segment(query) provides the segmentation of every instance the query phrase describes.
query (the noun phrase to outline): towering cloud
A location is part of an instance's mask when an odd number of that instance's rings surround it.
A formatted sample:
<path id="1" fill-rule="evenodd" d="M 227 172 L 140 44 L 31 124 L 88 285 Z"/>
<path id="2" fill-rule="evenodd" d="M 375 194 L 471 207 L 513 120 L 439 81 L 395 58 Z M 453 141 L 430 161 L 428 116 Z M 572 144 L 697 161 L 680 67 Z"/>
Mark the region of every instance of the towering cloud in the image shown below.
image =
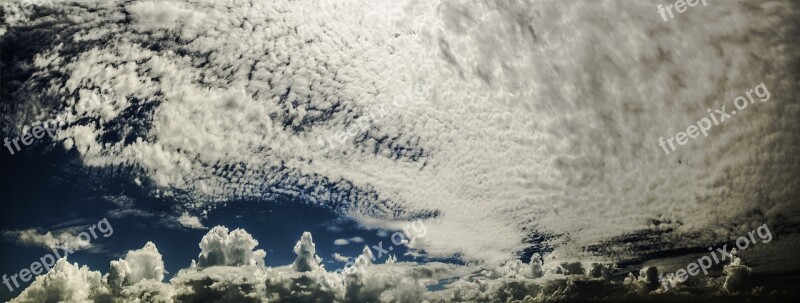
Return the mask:
<path id="1" fill-rule="evenodd" d="M 198 267 L 225 266 L 263 265 L 266 254 L 263 250 L 253 250 L 259 243 L 252 236 L 241 229 L 230 231 L 224 226 L 217 226 L 213 228 L 204 236 L 199 245 L 201 250 L 197 263 Z"/>
<path id="2" fill-rule="evenodd" d="M 126 258 L 115 261 L 111 261 L 109 274 L 106 279 L 111 288 L 115 290 L 121 290 L 123 287 L 133 285 L 144 280 L 150 280 L 156 282 L 161 282 L 164 277 L 164 264 L 162 257 L 154 243 L 148 241 L 142 249 L 127 252 Z"/>
<path id="3" fill-rule="evenodd" d="M 297 257 L 292 265 L 293 269 L 299 272 L 306 272 L 320 269 L 321 258 L 316 255 L 315 245 L 311 233 L 305 232 L 295 246 L 294 251 Z"/>

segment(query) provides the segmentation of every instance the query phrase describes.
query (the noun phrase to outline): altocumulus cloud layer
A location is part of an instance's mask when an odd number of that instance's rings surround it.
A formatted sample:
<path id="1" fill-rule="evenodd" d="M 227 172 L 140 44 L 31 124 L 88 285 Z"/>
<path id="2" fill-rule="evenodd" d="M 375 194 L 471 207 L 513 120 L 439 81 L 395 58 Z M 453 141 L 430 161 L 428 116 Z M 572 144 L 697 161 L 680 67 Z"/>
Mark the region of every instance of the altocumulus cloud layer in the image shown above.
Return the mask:
<path id="1" fill-rule="evenodd" d="M 188 211 L 210 210 L 216 203 L 237 199 L 289 195 L 332 208 L 371 227 L 401 228 L 404 220 L 422 217 L 429 233 L 411 247 L 432 257 L 452 257 L 497 267 L 532 245 L 557 250 L 551 258 L 580 265 L 584 272 L 602 271 L 583 264 L 643 261 L 666 251 L 690 251 L 733 240 L 766 222 L 777 236 L 769 255 L 782 254 L 777 247 L 797 247 L 798 151 L 797 56 L 797 4 L 790 1 L 727 1 L 692 10 L 666 23 L 660 18 L 653 1 L 342 1 L 186 1 L 82 1 L 39 6 L 19 14 L 6 14 L 1 29 L 5 55 L 13 58 L 4 69 L 4 92 L 12 101 L 3 103 L 9 132 L 17 133 L 35 121 L 58 119 L 60 126 L 54 146 L 77 152 L 85 165 L 120 173 L 141 172 L 144 186 L 176 197 Z M 658 137 L 669 137 L 706 116 L 706 108 L 732 107 L 732 100 L 762 81 L 772 94 L 769 102 L 754 105 L 701 138 L 666 156 L 657 145 Z M 228 271 L 210 267 L 183 275 L 181 286 L 167 289 L 162 284 L 143 282 L 178 296 L 209 276 L 227 281 L 219 291 L 235 286 L 237 276 L 265 279 L 258 264 L 243 264 Z M 535 291 L 540 288 L 505 278 L 477 286 L 479 292 Z M 798 270 L 797 261 L 754 255 L 765 269 Z M 532 285 L 554 290 L 596 283 L 565 279 Z M 99 275 L 63 262 L 60 272 L 101 279 Z M 280 274 L 277 279 L 322 279 Z M 264 281 L 251 290 L 286 281 Z M 635 279 L 648 279 L 646 270 Z"/>

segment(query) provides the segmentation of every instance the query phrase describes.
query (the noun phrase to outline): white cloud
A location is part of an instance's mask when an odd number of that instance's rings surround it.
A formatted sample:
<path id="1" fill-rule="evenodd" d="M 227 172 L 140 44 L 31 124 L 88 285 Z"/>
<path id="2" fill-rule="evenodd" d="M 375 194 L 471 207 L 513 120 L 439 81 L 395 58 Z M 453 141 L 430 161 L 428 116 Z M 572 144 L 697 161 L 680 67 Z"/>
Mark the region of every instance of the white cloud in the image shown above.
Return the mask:
<path id="1" fill-rule="evenodd" d="M 182 226 L 194 229 L 208 229 L 202 223 L 198 217 L 187 214 L 189 213 L 184 212 L 177 220 Z"/>
<path id="2" fill-rule="evenodd" d="M 124 287 L 120 295 L 124 302 L 138 303 L 141 302 L 166 303 L 174 302 L 175 295 L 175 289 L 169 284 L 153 281 L 155 280 L 143 280 L 133 285 Z"/>
<path id="3" fill-rule="evenodd" d="M 334 241 L 334 245 L 341 246 L 348 245 L 349 243 L 350 242 L 346 239 L 337 239 Z"/>
<path id="4" fill-rule="evenodd" d="M 164 277 L 164 262 L 154 243 L 148 241 L 142 249 L 130 251 L 126 254 L 125 258 L 115 261 L 111 261 L 109 274 L 106 278 L 112 290 L 120 290 L 124 287 L 133 285 L 144 280 L 151 280 L 157 282 L 161 282 Z"/>
<path id="5" fill-rule="evenodd" d="M 357 237 L 353 237 L 347 240 L 350 242 L 357 243 L 363 243 L 364 241 L 365 240 L 361 237 L 355 236 Z"/>
<path id="6" fill-rule="evenodd" d="M 453 257 L 499 264 L 524 250 L 535 236 L 573 259 L 599 254 L 610 260 L 639 258 L 669 242 L 688 249 L 743 234 L 749 222 L 786 223 L 784 214 L 795 212 L 798 144 L 793 144 L 798 112 L 790 67 L 797 50 L 791 26 L 797 8 L 789 2 L 722 3 L 681 15 L 682 20 L 664 23 L 654 11 L 654 2 L 639 2 L 620 8 L 618 1 L 365 1 L 314 11 L 315 0 L 281 1 L 194 1 L 105 2 L 90 10 L 76 5 L 62 4 L 70 22 L 39 15 L 15 20 L 4 27 L 18 35 L 33 35 L 23 30 L 40 27 L 65 41 L 86 43 L 68 52 L 56 43 L 36 54 L 29 83 L 47 83 L 63 102 L 30 101 L 21 105 L 19 117 L 56 118 L 64 124 L 57 137 L 65 146 L 78 150 L 85 165 L 92 167 L 137 167 L 146 173 L 146 183 L 173 192 L 185 192 L 201 204 L 279 193 L 303 197 L 308 203 L 338 207 L 367 227 L 400 230 L 403 219 L 423 217 L 429 233 L 415 247 L 433 257 Z M 773 99 L 715 129 L 710 135 L 665 158 L 656 144 L 658 137 L 673 134 L 705 115 L 704 108 L 717 108 L 760 81 L 770 88 Z M 79 111 L 74 108 L 93 88 L 88 83 L 110 86 L 118 96 L 100 111 Z M 376 110 L 386 113 L 329 150 L 319 145 L 318 139 L 335 137 L 360 117 Z M 213 265 L 240 264 L 207 246 Z M 129 23 L 117 23 L 121 15 L 130 17 Z M 109 128 L 118 117 L 127 122 Z"/>
<path id="7" fill-rule="evenodd" d="M 79 238 L 77 235 L 79 232 L 78 228 L 69 228 L 56 231 L 56 235 L 49 231 L 43 233 L 37 229 L 29 229 L 18 231 L 4 231 L 3 235 L 7 238 L 14 240 L 23 245 L 38 246 L 49 249 L 54 249 L 66 246 L 73 250 L 78 250 L 90 248 L 92 247 L 91 241 L 87 241 Z"/>
<path id="8" fill-rule="evenodd" d="M 732 254 L 730 263 L 724 266 L 723 270 L 726 275 L 723 286 L 724 291 L 728 293 L 736 293 L 746 289 L 746 281 L 752 270 L 748 266 L 744 265 L 742 260 L 738 257 L 736 249 L 733 249 L 731 253 Z"/>
<path id="9" fill-rule="evenodd" d="M 108 287 L 103 283 L 101 274 L 95 271 L 91 271 L 87 266 L 79 267 L 77 263 L 71 265 L 66 259 L 62 258 L 56 264 L 47 274 L 36 277 L 35 281 L 10 302 L 46 302 L 50 301 L 57 302 L 92 302 L 94 298 L 106 296 L 110 294 Z"/>
<path id="10" fill-rule="evenodd" d="M 357 270 L 340 273 L 327 271 L 319 264 L 311 234 L 307 232 L 301 236 L 294 250 L 298 257 L 293 264 L 273 268 L 264 266 L 262 262 L 221 262 L 206 266 L 193 265 L 180 270 L 168 283 L 163 283 L 164 271 L 162 257 L 153 243 L 147 242 L 142 249 L 129 251 L 123 259 L 111 262 L 110 271 L 105 277 L 99 272 L 60 260 L 50 272 L 39 277 L 12 302 L 43 302 L 51 300 L 74 302 L 365 302 L 519 302 L 579 301 L 600 296 L 606 299 L 643 301 L 684 298 L 686 289 L 691 285 L 692 293 L 710 296 L 751 296 L 747 274 L 750 270 L 738 257 L 726 265 L 719 278 L 696 277 L 668 291 L 659 288 L 658 271 L 655 267 L 646 267 L 622 280 L 614 279 L 610 272 L 617 270 L 610 264 L 567 261 L 559 258 L 557 253 L 540 257 L 534 256 L 528 264 L 515 260 L 509 260 L 502 266 L 457 265 L 432 262 L 425 264 L 410 262 L 397 262 L 393 257 L 385 264 L 371 263 L 372 253 L 367 246 L 359 257 L 366 259 Z M 216 245 L 237 247 L 249 251 L 254 240 L 244 230 L 237 230 L 229 235 L 225 227 L 215 227 L 202 239 L 201 246 Z M 219 239 L 223 233 L 236 242 L 246 242 L 245 246 L 218 241 L 211 244 L 208 239 Z M 449 280 L 441 290 L 431 291 L 427 287 Z"/>
<path id="11" fill-rule="evenodd" d="M 264 267 L 251 265 L 244 265 L 240 266 L 215 266 L 204 268 L 191 268 L 180 271 L 175 278 L 171 279 L 170 284 L 174 287 L 177 301 L 190 302 L 203 302 L 215 297 L 218 302 L 259 302 L 265 293 L 265 282 L 268 276 Z"/>
<path id="12" fill-rule="evenodd" d="M 350 257 L 344 256 L 338 253 L 334 253 L 333 256 L 336 261 L 345 263 L 350 261 Z"/>
<path id="13" fill-rule="evenodd" d="M 209 231 L 202 239 L 200 243 L 201 252 L 198 258 L 197 266 L 201 267 L 220 266 L 263 265 L 266 254 L 262 249 L 253 250 L 259 243 L 253 237 L 242 229 L 236 229 L 230 232 L 225 226 L 216 226 Z"/>
<path id="14" fill-rule="evenodd" d="M 295 246 L 294 251 L 297 256 L 292 266 L 295 271 L 304 272 L 319 270 L 323 268 L 320 264 L 322 260 L 316 254 L 315 244 L 313 243 L 313 239 L 311 233 L 305 232 Z"/>

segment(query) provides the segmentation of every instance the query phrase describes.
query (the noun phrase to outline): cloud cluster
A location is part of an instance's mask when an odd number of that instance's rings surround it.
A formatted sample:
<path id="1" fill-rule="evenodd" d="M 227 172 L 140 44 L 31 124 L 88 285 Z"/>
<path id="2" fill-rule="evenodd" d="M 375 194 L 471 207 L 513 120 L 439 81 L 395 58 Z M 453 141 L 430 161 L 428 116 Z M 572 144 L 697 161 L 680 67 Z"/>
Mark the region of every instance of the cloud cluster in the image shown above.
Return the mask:
<path id="1" fill-rule="evenodd" d="M 39 277 L 12 302 L 227 302 L 393 302 L 397 303 L 440 302 L 525 302 L 578 301 L 592 298 L 614 300 L 680 299 L 690 289 L 709 298 L 723 298 L 727 296 L 749 296 L 752 289 L 747 282 L 748 267 L 742 264 L 741 259 L 734 258 L 719 277 L 679 283 L 678 287 L 667 291 L 659 289 L 658 270 L 654 267 L 646 267 L 622 280 L 611 275 L 620 270 L 612 264 L 578 262 L 560 259 L 554 253 L 543 257 L 536 255 L 527 264 L 517 260 L 508 260 L 503 266 L 491 267 L 437 263 L 389 262 L 373 265 L 369 248 L 358 258 L 367 258 L 367 262 L 359 271 L 329 272 L 320 264 L 310 232 L 304 233 L 295 246 L 296 259 L 292 264 L 273 268 L 264 266 L 260 250 L 254 250 L 252 237 L 242 229 L 228 233 L 226 228 L 217 225 L 201 241 L 201 251 L 207 252 L 209 239 L 232 239 L 227 241 L 216 241 L 220 251 L 238 251 L 237 255 L 259 256 L 261 262 L 217 260 L 213 263 L 195 263 L 179 271 L 168 283 L 164 283 L 164 264 L 155 244 L 149 242 L 141 249 L 129 251 L 124 258 L 111 262 L 109 272 L 105 275 L 61 258 L 51 271 Z M 432 285 L 441 285 L 440 290 L 430 290 Z M 208 254 L 201 253 L 199 257 L 208 259 Z"/>
<path id="2" fill-rule="evenodd" d="M 724 2 L 694 10 L 667 24 L 654 12 L 657 1 L 489 1 L 358 1 L 315 11 L 317 0 L 231 1 L 194 0 L 64 2 L 3 23 L 1 31 L 5 54 L 25 50 L 5 73 L 11 128 L 37 120 L 54 119 L 61 121 L 56 144 L 78 155 L 85 165 L 119 173 L 141 173 L 142 186 L 189 202 L 181 207 L 211 209 L 215 202 L 288 195 L 335 209 L 369 227 L 396 229 L 401 219 L 422 218 L 430 232 L 416 246 L 432 257 L 453 257 L 499 264 L 531 246 L 556 248 L 573 260 L 598 255 L 608 260 L 638 260 L 659 251 L 702 247 L 737 236 L 757 225 L 797 226 L 798 203 L 800 152 L 796 75 L 790 70 L 798 60 L 796 29 L 797 2 L 787 1 Z M 773 99 L 667 157 L 658 149 L 657 138 L 681 129 L 761 81 L 769 88 Z M 214 266 L 258 266 L 264 254 L 249 251 L 256 245 L 243 235 L 215 229 L 204 243 L 198 266 L 221 280 L 229 279 Z M 93 93 L 109 86 L 117 95 L 90 112 L 77 108 Z M 377 107 L 386 113 L 365 127 L 351 125 Z M 348 134 L 335 150 L 321 147 L 317 138 L 335 138 L 344 131 Z M 237 295 L 244 286 L 233 280 L 218 285 Z M 184 226 L 200 223 L 184 217 Z M 564 265 L 565 273 L 579 269 Z M 211 280 L 191 279 L 202 285 Z"/>
<path id="3" fill-rule="evenodd" d="M 15 298 L 10 302 L 158 302 L 163 303 L 174 302 L 174 289 L 169 285 L 162 282 L 164 275 L 164 266 L 162 257 L 153 243 L 149 242 L 142 248 L 137 250 L 129 251 L 124 258 L 111 262 L 108 274 L 104 275 L 87 267 L 69 263 L 66 258 L 59 259 L 51 270 L 45 274 L 37 277 L 32 284 L 25 289 Z"/>
<path id="4" fill-rule="evenodd" d="M 60 259 L 52 269 L 47 274 L 37 277 L 33 283 L 11 302 L 92 302 L 92 299 L 100 297 L 107 297 L 110 293 L 109 289 L 103 282 L 102 276 L 100 272 L 92 271 L 87 267 L 76 264 L 71 264 L 64 259 Z"/>

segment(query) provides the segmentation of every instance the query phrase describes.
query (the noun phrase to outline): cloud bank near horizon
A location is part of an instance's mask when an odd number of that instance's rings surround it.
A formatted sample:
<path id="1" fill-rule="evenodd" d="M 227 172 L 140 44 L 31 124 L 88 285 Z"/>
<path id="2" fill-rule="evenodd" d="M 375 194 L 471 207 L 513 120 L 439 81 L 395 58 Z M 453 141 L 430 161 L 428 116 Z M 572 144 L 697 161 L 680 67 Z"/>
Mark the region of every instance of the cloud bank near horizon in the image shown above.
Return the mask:
<path id="1" fill-rule="evenodd" d="M 527 264 L 511 259 L 498 267 L 490 267 L 436 263 L 395 262 L 391 257 L 383 265 L 369 261 L 352 271 L 327 271 L 316 252 L 311 233 L 304 233 L 293 249 L 298 258 L 291 264 L 278 267 L 265 267 L 263 250 L 255 249 L 258 242 L 242 229 L 230 230 L 220 225 L 211 229 L 201 240 L 199 258 L 166 282 L 163 259 L 154 243 L 148 242 L 140 249 L 130 251 L 122 258 L 111 262 L 107 275 L 61 258 L 48 273 L 37 277 L 31 285 L 10 302 L 203 302 L 395 302 L 400 303 L 439 302 L 547 302 L 568 300 L 602 299 L 607 300 L 640 300 L 651 299 L 680 301 L 690 294 L 721 300 L 734 297 L 749 297 L 764 291 L 748 286 L 746 273 L 750 270 L 737 259 L 732 260 L 719 275 L 680 282 L 668 291 L 659 287 L 657 267 L 646 267 L 621 279 L 613 264 L 562 262 L 555 255 L 536 256 Z M 373 254 L 366 247 L 363 255 L 356 258 L 369 258 Z M 444 285 L 438 290 L 428 289 L 435 285 Z"/>

